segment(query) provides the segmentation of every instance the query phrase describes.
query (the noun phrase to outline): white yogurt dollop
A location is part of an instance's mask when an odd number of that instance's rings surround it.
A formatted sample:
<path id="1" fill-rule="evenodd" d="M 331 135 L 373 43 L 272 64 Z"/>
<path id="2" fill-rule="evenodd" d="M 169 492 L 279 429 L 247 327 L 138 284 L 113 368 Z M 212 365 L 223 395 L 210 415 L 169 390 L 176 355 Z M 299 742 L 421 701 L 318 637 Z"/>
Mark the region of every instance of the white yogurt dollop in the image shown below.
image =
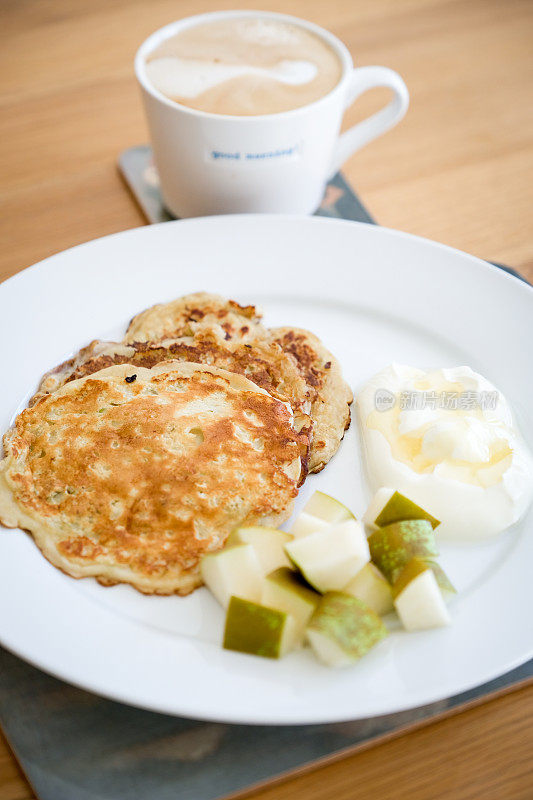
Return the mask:
<path id="1" fill-rule="evenodd" d="M 514 426 L 510 409 L 505 399 L 488 380 L 467 367 L 426 371 L 394 363 L 373 377 L 359 393 L 357 401 L 365 450 L 369 480 L 373 491 L 385 486 L 398 490 L 441 520 L 439 535 L 459 539 L 479 539 L 492 536 L 509 527 L 525 513 L 533 495 L 533 457 Z"/>

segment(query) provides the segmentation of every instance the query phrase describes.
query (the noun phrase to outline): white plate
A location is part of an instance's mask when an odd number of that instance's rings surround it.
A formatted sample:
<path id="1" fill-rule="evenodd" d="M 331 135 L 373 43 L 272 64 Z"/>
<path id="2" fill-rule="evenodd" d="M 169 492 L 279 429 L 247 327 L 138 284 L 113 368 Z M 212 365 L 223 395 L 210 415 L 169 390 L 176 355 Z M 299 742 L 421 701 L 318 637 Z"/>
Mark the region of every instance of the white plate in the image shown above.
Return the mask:
<path id="1" fill-rule="evenodd" d="M 355 388 L 392 360 L 423 366 L 468 364 L 492 380 L 509 398 L 526 439 L 533 442 L 531 407 L 533 384 L 529 350 L 533 335 L 533 291 L 528 286 L 472 257 L 434 243 L 378 227 L 314 218 L 239 216 L 198 219 L 141 228 L 110 236 L 55 255 L 0 286 L 3 389 L 0 398 L 0 421 L 4 430 L 23 405 L 41 373 L 93 338 L 119 337 L 131 315 L 152 303 L 202 289 L 263 305 L 267 325 L 293 324 L 314 330 L 340 359 L 347 378 Z M 530 610 L 533 600 L 533 528 L 531 517 L 490 544 L 442 547 L 442 563 L 458 588 L 451 628 L 413 634 L 397 631 L 353 668 L 337 671 L 320 666 L 306 650 L 278 662 L 227 652 L 220 645 L 224 616 L 204 588 L 185 599 L 146 597 L 125 586 L 103 588 L 90 579 L 76 581 L 62 574 L 45 560 L 26 533 L 0 530 L 0 642 L 13 652 L 62 679 L 117 700 L 167 713 L 232 722 L 289 724 L 330 722 L 394 712 L 456 694 L 513 668 L 533 656 Z M 362 474 L 357 426 L 355 420 L 336 457 L 320 475 L 309 479 L 302 490 L 298 508 L 317 487 L 338 497 L 360 515 L 368 498 Z"/>

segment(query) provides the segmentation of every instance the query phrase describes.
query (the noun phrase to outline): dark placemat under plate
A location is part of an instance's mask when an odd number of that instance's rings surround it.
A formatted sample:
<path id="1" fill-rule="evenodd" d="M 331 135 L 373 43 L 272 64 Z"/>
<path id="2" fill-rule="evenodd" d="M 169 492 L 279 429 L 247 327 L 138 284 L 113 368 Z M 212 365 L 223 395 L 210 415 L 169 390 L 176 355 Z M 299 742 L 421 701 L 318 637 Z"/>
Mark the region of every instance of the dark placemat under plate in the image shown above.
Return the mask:
<path id="1" fill-rule="evenodd" d="M 58 681 L 0 649 L 0 722 L 30 782 L 41 800 L 212 800 L 233 795 L 324 760 L 350 752 L 370 742 L 410 728 L 517 686 L 533 677 L 533 661 L 493 681 L 456 697 L 413 710 L 366 720 L 334 724 L 278 727 L 231 725 L 196 721 L 156 714 L 109 701 Z"/>
<path id="2" fill-rule="evenodd" d="M 512 689 L 533 678 L 533 661 L 479 687 L 441 702 L 397 714 L 338 724 L 278 727 L 230 725 L 182 719 L 140 710 L 104 699 L 56 680 L 0 648 L 0 723 L 39 800 L 214 800 L 238 793 L 353 751 L 363 746 Z M 163 222 L 171 219 L 161 203 L 149 147 L 143 146 L 127 150 L 120 158 L 120 169 L 149 222 Z M 318 215 L 368 222 L 375 222 L 339 173 L 330 183 Z"/>

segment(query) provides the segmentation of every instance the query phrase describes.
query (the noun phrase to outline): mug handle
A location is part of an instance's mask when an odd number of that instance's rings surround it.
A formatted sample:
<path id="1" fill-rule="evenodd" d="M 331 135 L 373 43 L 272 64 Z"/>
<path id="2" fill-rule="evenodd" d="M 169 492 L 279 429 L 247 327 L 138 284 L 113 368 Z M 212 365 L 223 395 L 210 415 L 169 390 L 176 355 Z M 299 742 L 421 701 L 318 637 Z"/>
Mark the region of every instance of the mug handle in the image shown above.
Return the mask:
<path id="1" fill-rule="evenodd" d="M 409 93 L 406 85 L 400 75 L 391 69 L 380 66 L 368 66 L 354 69 L 351 78 L 351 83 L 345 99 L 344 109 L 348 108 L 360 95 L 372 88 L 381 87 L 390 88 L 394 94 L 392 100 L 382 109 L 363 121 L 355 125 L 340 136 L 335 147 L 328 179 L 333 177 L 350 155 L 363 146 L 384 133 L 398 123 L 406 113 L 409 103 Z"/>

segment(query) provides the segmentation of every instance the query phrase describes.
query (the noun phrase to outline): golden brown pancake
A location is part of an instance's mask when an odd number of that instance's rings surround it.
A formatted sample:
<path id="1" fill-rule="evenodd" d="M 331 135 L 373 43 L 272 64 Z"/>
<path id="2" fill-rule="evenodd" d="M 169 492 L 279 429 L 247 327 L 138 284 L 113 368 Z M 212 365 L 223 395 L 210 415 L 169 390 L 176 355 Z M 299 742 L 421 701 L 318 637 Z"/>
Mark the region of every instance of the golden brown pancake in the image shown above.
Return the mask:
<path id="1" fill-rule="evenodd" d="M 245 343 L 240 340 L 224 340 L 217 328 L 200 325 L 193 336 L 163 341 L 159 343 L 137 342 L 130 344 L 95 341 L 83 349 L 75 356 L 44 375 L 37 392 L 30 401 L 31 406 L 43 396 L 56 390 L 66 383 L 87 376 L 112 365 L 125 363 L 150 368 L 164 361 L 175 360 L 212 365 L 243 375 L 278 399 L 289 402 L 294 411 L 305 414 L 310 410 L 309 390 L 295 360 L 270 338 L 262 337 Z"/>
<path id="2" fill-rule="evenodd" d="M 4 438 L 5 458 L 0 464 L 0 518 L 5 526 L 28 529 L 47 559 L 73 577 L 95 576 L 103 584 L 126 582 L 145 593 L 187 594 L 200 584 L 199 561 L 204 553 L 221 549 L 232 528 L 245 523 L 278 524 L 289 516 L 300 477 L 302 436 L 294 430 L 290 408 L 244 377 L 215 367 L 170 361 L 151 368 L 119 364 L 67 384 L 22 412 Z"/>
<path id="3" fill-rule="evenodd" d="M 313 423 L 313 435 L 309 460 L 309 472 L 314 473 L 321 471 L 336 452 L 344 435 L 350 424 L 350 405 L 353 401 L 353 394 L 348 384 L 344 381 L 339 363 L 323 344 L 319 338 L 307 330 L 289 327 L 283 327 L 270 330 L 272 337 L 285 351 L 294 357 L 310 392 L 311 405 L 310 416 Z"/>
<path id="4" fill-rule="evenodd" d="M 124 341 L 128 343 L 149 341 L 156 342 L 194 334 L 199 323 L 219 326 L 226 340 L 235 339 L 246 341 L 256 337 L 260 332 L 266 333 L 260 322 L 261 314 L 253 305 L 243 307 L 236 302 L 217 295 L 204 292 L 200 292 L 184 296 L 167 303 L 155 305 L 136 315 L 130 322 Z"/>

